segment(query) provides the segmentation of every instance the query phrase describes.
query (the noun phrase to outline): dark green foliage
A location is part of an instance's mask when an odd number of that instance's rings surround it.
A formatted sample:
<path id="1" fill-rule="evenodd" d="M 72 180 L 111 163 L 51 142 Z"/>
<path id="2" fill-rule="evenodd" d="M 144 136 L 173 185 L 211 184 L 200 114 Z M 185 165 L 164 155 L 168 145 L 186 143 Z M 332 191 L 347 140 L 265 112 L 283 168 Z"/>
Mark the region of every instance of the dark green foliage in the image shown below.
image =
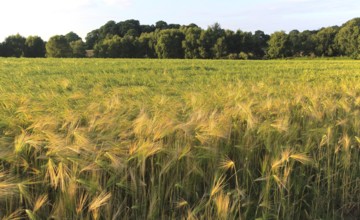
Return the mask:
<path id="1" fill-rule="evenodd" d="M 114 36 L 110 38 L 107 38 L 104 40 L 96 44 L 94 48 L 94 52 L 96 57 L 114 58 L 119 57 L 119 52 L 117 51 L 120 51 L 121 37 L 119 36 Z"/>
<path id="2" fill-rule="evenodd" d="M 183 58 L 184 56 L 184 51 L 182 47 L 182 42 L 185 38 L 184 34 L 179 30 L 174 29 L 170 29 L 168 30 L 164 30 L 160 31 L 155 49 L 158 57 L 161 58 Z"/>
<path id="3" fill-rule="evenodd" d="M 200 58 L 200 53 L 199 48 L 200 44 L 199 39 L 202 31 L 200 28 L 196 27 L 189 27 L 184 30 L 185 36 L 185 38 L 183 42 L 182 41 L 182 46 L 184 50 L 185 58 L 190 59 L 196 58 Z"/>
<path id="4" fill-rule="evenodd" d="M 169 24 L 167 27 L 167 29 L 180 29 L 181 25 L 177 24 Z"/>
<path id="5" fill-rule="evenodd" d="M 185 27 L 190 28 L 199 28 L 198 25 L 197 25 L 193 23 L 190 24 L 185 26 Z"/>
<path id="6" fill-rule="evenodd" d="M 199 47 L 200 52 L 200 56 L 203 58 L 214 58 L 215 56 L 215 52 L 214 47 L 217 42 L 218 38 L 220 38 L 224 36 L 225 32 L 221 27 L 219 23 L 215 23 L 215 24 L 209 27 L 208 28 L 207 30 L 202 32 L 200 36 L 200 49 Z"/>
<path id="7" fill-rule="evenodd" d="M 8 57 L 20 57 L 24 55 L 25 44 L 26 38 L 25 38 L 19 34 L 15 34 L 17 35 L 12 35 L 6 38 L 4 43 L 3 44 L 3 56 Z"/>
<path id="8" fill-rule="evenodd" d="M 266 34 L 262 31 L 260 30 L 256 30 L 253 36 L 253 50 L 254 56 L 256 56 L 258 58 L 262 58 L 265 56 L 267 47 L 267 42 L 269 41 L 270 37 L 270 36 Z"/>
<path id="9" fill-rule="evenodd" d="M 164 30 L 162 29 L 167 29 L 167 25 L 168 26 L 166 22 L 161 20 L 161 21 L 156 22 L 155 27 L 157 29 Z"/>
<path id="10" fill-rule="evenodd" d="M 222 37 L 218 38 L 213 48 L 214 57 L 218 59 L 223 58 L 227 55 L 227 48 L 226 41 L 225 37 Z"/>
<path id="11" fill-rule="evenodd" d="M 46 45 L 46 53 L 47 57 L 62 58 L 71 57 L 72 55 L 72 49 L 70 46 L 70 45 L 65 36 L 61 35 L 57 35 L 50 38 Z"/>
<path id="12" fill-rule="evenodd" d="M 180 58 L 188 58 L 186 59 L 199 58 L 209 59 L 218 58 L 238 58 L 241 52 L 241 59 L 256 58 L 254 59 L 271 58 L 300 57 L 329 56 L 345 55 L 357 57 L 359 47 L 359 43 L 357 39 L 360 34 L 358 30 L 358 19 L 353 19 L 342 26 L 340 32 L 337 27 L 325 28 L 313 31 L 306 30 L 301 32 L 297 30 L 290 31 L 288 34 L 284 32 L 282 37 L 276 31 L 271 41 L 270 36 L 259 30 L 254 33 L 250 32 L 225 30 L 221 28 L 220 24 L 216 23 L 205 30 L 201 29 L 195 24 L 184 25 L 174 24 L 169 24 L 161 20 L 154 25 L 142 25 L 136 20 L 129 20 L 117 23 L 110 21 L 100 28 L 89 33 L 86 38 L 87 49 L 93 49 L 95 44 L 109 37 L 116 35 L 123 37 L 127 35 L 135 38 L 134 41 L 138 40 L 138 45 L 134 47 L 137 51 L 135 53 L 137 57 L 158 57 L 162 58 L 169 57 L 162 52 L 167 50 L 172 51 L 178 50 L 180 48 L 168 48 L 165 50 L 163 41 L 158 44 L 160 37 L 159 30 L 176 30 L 182 32 L 184 39 L 182 43 L 183 56 Z M 134 55 L 129 54 L 124 57 L 133 57 Z M 145 33 L 153 33 L 150 35 L 142 35 Z M 276 41 L 274 37 L 280 37 Z M 156 45 L 157 51 L 154 50 Z"/>
<path id="13" fill-rule="evenodd" d="M 300 37 L 300 32 L 297 30 L 293 30 L 289 32 L 288 36 L 290 45 L 290 49 L 289 53 L 293 56 L 300 56 L 302 51 L 302 43 L 303 43 Z"/>
<path id="14" fill-rule="evenodd" d="M 75 41 L 70 42 L 70 46 L 72 50 L 72 57 L 80 58 L 85 57 L 86 51 L 86 46 L 84 42 L 80 39 Z"/>
<path id="15" fill-rule="evenodd" d="M 358 58 L 360 53 L 359 54 L 360 38 L 360 18 L 356 18 L 349 21 L 343 25 L 336 36 L 335 40 L 339 49 L 341 54 L 344 55 L 350 56 L 354 58 Z"/>
<path id="16" fill-rule="evenodd" d="M 156 29 L 154 25 L 140 25 L 141 31 L 143 33 L 148 33 L 156 31 L 154 30 Z"/>
<path id="17" fill-rule="evenodd" d="M 73 32 L 69 32 L 69 33 L 65 35 L 65 37 L 69 43 L 76 41 L 81 40 L 81 39 L 77 34 Z"/>
<path id="18" fill-rule="evenodd" d="M 137 50 L 138 45 L 138 41 L 136 37 L 129 35 L 125 35 L 121 40 L 120 57 L 126 58 L 136 58 L 138 49 Z"/>
<path id="19" fill-rule="evenodd" d="M 336 56 L 338 53 L 338 49 L 335 42 L 335 38 L 339 30 L 339 27 L 334 27 L 322 28 L 316 35 L 316 55 L 321 56 Z"/>
<path id="20" fill-rule="evenodd" d="M 86 42 L 86 45 L 87 49 L 93 49 L 95 45 L 100 39 L 100 32 L 97 28 L 97 30 L 92 30 L 94 31 L 89 32 L 85 38 Z"/>
<path id="21" fill-rule="evenodd" d="M 137 39 L 132 36 L 126 36 L 122 38 L 120 36 L 114 35 L 116 36 L 109 37 L 95 45 L 94 51 L 96 57 L 117 58 L 133 58 L 142 56 L 137 53 L 137 50 L 138 52 L 139 43 Z"/>
<path id="22" fill-rule="evenodd" d="M 156 42 L 155 33 L 153 32 L 149 32 L 151 33 L 142 33 L 138 40 L 138 49 L 139 57 L 144 58 L 155 58 L 157 57 L 155 49 Z"/>
<path id="23" fill-rule="evenodd" d="M 228 30 L 225 32 L 225 36 L 228 49 L 228 53 L 231 54 L 238 54 L 241 50 L 241 36 L 238 34 L 240 33 L 239 31 L 235 33 L 235 32 Z"/>
<path id="24" fill-rule="evenodd" d="M 108 36 L 119 35 L 119 30 L 118 25 L 114 22 L 116 21 L 108 21 L 106 24 L 101 27 L 100 28 L 99 30 L 100 36 L 102 39 Z"/>
<path id="25" fill-rule="evenodd" d="M 3 57 L 5 52 L 4 50 L 4 46 L 3 43 L 0 43 L 0 57 Z"/>
<path id="26" fill-rule="evenodd" d="M 289 55 L 290 53 L 290 49 L 291 41 L 290 43 L 289 37 L 285 32 L 281 31 L 282 32 L 276 32 L 274 33 L 270 36 L 269 45 L 268 49 L 267 54 L 269 57 L 270 58 L 283 58 Z"/>
<path id="27" fill-rule="evenodd" d="M 212 58 L 213 57 L 212 50 L 211 50 L 215 42 L 213 40 L 210 32 L 208 31 L 202 31 L 200 37 L 199 41 L 200 45 L 199 50 L 201 58 L 206 59 Z"/>
<path id="28" fill-rule="evenodd" d="M 30 36 L 26 39 L 25 44 L 24 53 L 24 57 L 45 57 L 46 51 L 45 47 L 45 43 L 40 37 L 36 36 Z"/>
<path id="29" fill-rule="evenodd" d="M 118 32 L 117 33 L 121 36 L 130 35 L 136 37 L 140 36 L 142 30 L 140 24 L 141 23 L 137 20 L 131 19 L 132 20 L 128 20 L 120 22 L 117 24 L 118 28 Z"/>
<path id="30" fill-rule="evenodd" d="M 314 56 L 316 49 L 316 35 L 317 31 L 312 31 L 306 30 L 300 33 L 301 47 L 301 56 Z"/>
<path id="31" fill-rule="evenodd" d="M 239 31 L 235 34 L 239 35 L 240 41 L 240 51 L 246 52 L 247 53 L 252 52 L 254 46 L 253 45 L 253 36 L 251 32 L 245 32 Z"/>
<path id="32" fill-rule="evenodd" d="M 322 28 L 318 30 L 307 30 L 303 31 L 293 30 L 288 33 L 282 31 L 273 33 L 271 37 L 259 29 L 253 33 L 240 30 L 235 31 L 222 29 L 218 22 L 204 30 L 193 23 L 188 25 L 170 24 L 161 20 L 152 25 L 142 25 L 138 20 L 132 19 L 119 22 L 109 21 L 99 28 L 88 33 L 85 38 L 85 43 L 76 42 L 82 39 L 74 32 L 70 32 L 64 36 L 69 45 L 60 47 L 62 51 L 48 53 L 69 57 L 84 57 L 84 50 L 95 51 L 96 57 L 149 58 L 182 58 L 191 59 L 195 58 L 212 59 L 253 59 L 299 57 L 312 57 L 319 56 L 323 57 L 344 56 L 355 58 L 360 58 L 360 18 L 356 18 L 347 22 L 340 27 L 336 26 Z M 37 44 L 29 42 L 33 46 L 25 46 L 25 38 L 19 35 L 14 35 L 8 37 L 0 46 L 0 56 L 11 57 L 43 57 L 42 40 L 38 39 Z"/>

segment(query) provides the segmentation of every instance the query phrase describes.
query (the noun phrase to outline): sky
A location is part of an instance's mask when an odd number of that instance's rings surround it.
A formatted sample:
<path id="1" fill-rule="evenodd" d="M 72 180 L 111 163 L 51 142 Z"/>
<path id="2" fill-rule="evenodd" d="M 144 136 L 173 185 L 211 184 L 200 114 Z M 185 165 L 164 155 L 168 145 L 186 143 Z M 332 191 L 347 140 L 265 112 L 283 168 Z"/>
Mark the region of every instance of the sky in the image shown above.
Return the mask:
<path id="1" fill-rule="evenodd" d="M 23 36 L 38 35 L 47 41 L 52 35 L 65 34 L 72 31 L 84 39 L 87 33 L 98 28 L 111 19 L 117 22 L 129 19 L 139 20 L 141 24 L 154 24 L 159 20 L 182 25 L 194 23 L 205 29 L 217 21 L 225 29 L 251 31 L 261 30 L 268 34 L 282 30 L 288 32 L 295 29 L 300 31 L 307 30 L 313 30 L 335 25 L 341 25 L 352 18 L 360 17 L 360 5 L 357 0 L 183 0 L 179 1 L 161 0 L 0 0 L 0 41 L 4 40 L 7 36 L 19 33 Z"/>

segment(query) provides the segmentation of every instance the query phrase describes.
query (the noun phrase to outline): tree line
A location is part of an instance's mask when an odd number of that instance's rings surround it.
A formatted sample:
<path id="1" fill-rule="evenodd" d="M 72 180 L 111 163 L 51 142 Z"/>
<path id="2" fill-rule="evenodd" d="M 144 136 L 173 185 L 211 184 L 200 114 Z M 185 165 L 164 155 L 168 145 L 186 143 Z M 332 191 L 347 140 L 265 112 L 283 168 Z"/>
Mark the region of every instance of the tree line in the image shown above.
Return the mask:
<path id="1" fill-rule="evenodd" d="M 26 38 L 19 34 L 13 35 L 7 37 L 4 42 L 0 43 L 0 56 L 5 57 L 70 57 L 85 57 L 86 53 L 86 45 L 80 37 L 74 32 L 70 32 L 64 36 L 62 35 L 57 35 L 50 38 L 48 42 L 45 42 L 41 37 L 37 36 L 30 36 Z"/>
<path id="2" fill-rule="evenodd" d="M 326 57 L 347 56 L 355 59 L 360 58 L 360 18 L 355 18 L 339 26 L 326 27 L 318 30 L 307 30 L 303 31 L 293 30 L 288 33 L 280 30 L 269 35 L 260 30 L 253 33 L 239 30 L 235 31 L 224 29 L 217 23 L 204 30 L 195 24 L 185 25 L 169 24 L 164 21 L 159 21 L 154 25 L 141 25 L 139 21 L 134 19 L 118 22 L 110 21 L 99 28 L 88 33 L 84 41 L 73 31 L 65 35 L 57 35 L 52 37 L 46 42 L 37 36 L 30 36 L 26 38 L 18 34 L 7 37 L 4 42 L 0 43 L 0 56 L 5 57 L 86 57 L 91 51 L 91 56 L 105 58 L 182 58 L 191 59 L 195 58 L 206 59 L 266 59 L 296 57 L 309 57 L 322 56 Z"/>

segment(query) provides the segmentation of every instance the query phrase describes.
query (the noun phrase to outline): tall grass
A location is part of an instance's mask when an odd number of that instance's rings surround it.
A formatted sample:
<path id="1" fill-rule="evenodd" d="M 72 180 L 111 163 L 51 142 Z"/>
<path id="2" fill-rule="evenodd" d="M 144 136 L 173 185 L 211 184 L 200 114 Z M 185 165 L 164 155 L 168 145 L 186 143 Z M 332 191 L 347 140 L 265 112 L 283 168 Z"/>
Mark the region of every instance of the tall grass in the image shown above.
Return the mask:
<path id="1" fill-rule="evenodd" d="M 356 219 L 360 213 L 360 63 L 352 61 L 303 60 L 299 61 L 117 60 L 85 59 L 0 59 L 0 218 L 5 219 L 253 219 Z"/>

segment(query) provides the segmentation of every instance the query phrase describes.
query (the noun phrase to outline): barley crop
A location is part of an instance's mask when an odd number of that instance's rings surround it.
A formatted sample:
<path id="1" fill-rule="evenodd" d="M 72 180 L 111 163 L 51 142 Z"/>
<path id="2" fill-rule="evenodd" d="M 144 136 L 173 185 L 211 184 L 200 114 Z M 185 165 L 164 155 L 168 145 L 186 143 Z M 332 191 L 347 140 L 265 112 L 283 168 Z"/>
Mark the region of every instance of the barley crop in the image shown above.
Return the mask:
<path id="1" fill-rule="evenodd" d="M 0 59 L 0 219 L 7 219 L 269 219 L 357 219 L 360 214 L 360 62 L 347 60 L 297 60 L 255 61 L 84 59 Z"/>

